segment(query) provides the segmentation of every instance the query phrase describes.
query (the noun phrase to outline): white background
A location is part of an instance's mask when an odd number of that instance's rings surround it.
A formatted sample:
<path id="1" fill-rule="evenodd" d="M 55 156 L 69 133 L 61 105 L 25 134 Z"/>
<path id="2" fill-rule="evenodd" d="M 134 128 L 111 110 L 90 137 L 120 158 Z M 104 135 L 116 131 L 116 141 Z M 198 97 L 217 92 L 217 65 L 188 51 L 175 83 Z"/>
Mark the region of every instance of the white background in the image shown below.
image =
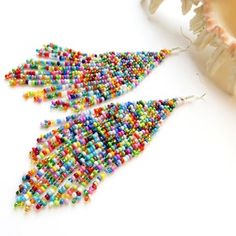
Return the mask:
<path id="1" fill-rule="evenodd" d="M 199 55 L 191 51 L 170 57 L 158 68 L 134 91 L 115 100 L 124 101 L 143 99 L 154 99 L 208 93 L 205 99 L 177 108 L 168 119 L 143 154 L 120 169 L 100 185 L 89 204 L 82 204 L 26 214 L 21 210 L 14 210 L 15 193 L 23 175 L 30 167 L 28 154 L 36 139 L 43 131 L 39 129 L 39 124 L 43 119 L 62 117 L 66 114 L 49 111 L 49 104 L 36 105 L 29 101 L 24 101 L 22 97 L 22 89 L 10 88 L 4 80 L 4 75 L 12 68 L 25 61 L 25 59 L 34 57 L 35 49 L 46 43 L 52 42 L 84 52 L 159 50 L 166 47 L 186 46 L 187 42 L 180 33 L 180 25 L 186 34 L 191 35 L 188 31 L 188 20 L 191 14 L 185 18 L 181 14 L 180 1 L 166 0 L 154 17 L 149 17 L 137 0 L 114 0 L 20 1 L 7 0 L 0 3 L 0 26 L 1 31 L 0 44 L 0 101 L 1 113 L 0 118 L 1 130 L 0 143 L 1 151 L 0 160 L 1 164 L 0 179 L 0 235 L 8 236 L 51 235 L 162 235 L 208 235 L 236 235 L 236 122 L 235 101 L 217 88 L 204 75 L 204 66 L 199 59 Z"/>

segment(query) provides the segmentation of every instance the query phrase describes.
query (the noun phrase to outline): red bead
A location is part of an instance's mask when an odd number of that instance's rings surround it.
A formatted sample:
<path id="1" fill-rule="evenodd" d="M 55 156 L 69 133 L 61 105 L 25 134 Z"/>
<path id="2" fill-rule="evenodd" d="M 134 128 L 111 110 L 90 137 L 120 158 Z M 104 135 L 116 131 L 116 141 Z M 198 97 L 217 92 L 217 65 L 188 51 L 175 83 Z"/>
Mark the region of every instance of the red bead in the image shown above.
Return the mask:
<path id="1" fill-rule="evenodd" d="M 75 173 L 74 176 L 75 178 L 79 178 L 79 177 L 78 173 Z"/>
<path id="2" fill-rule="evenodd" d="M 93 182 L 92 187 L 95 191 L 97 189 L 97 185 L 94 183 Z"/>

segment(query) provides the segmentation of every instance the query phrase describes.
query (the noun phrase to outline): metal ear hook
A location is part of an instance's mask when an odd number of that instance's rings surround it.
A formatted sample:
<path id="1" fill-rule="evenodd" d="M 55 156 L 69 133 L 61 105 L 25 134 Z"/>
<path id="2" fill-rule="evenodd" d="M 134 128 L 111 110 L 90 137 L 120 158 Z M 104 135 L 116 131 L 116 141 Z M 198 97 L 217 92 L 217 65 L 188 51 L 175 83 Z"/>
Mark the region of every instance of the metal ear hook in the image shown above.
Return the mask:
<path id="1" fill-rule="evenodd" d="M 189 43 L 185 48 L 179 47 L 172 48 L 171 51 L 174 52 L 178 53 L 187 51 L 193 44 L 193 41 L 187 36 L 183 33 L 182 27 L 180 27 L 180 32 L 181 34 Z"/>
<path id="2" fill-rule="evenodd" d="M 170 48 L 171 52 L 179 53 L 187 51 L 192 45 L 193 44 L 190 44 L 184 48 L 180 47 L 176 47 L 171 49 Z"/>
<path id="3" fill-rule="evenodd" d="M 183 103 L 190 102 L 197 100 L 202 99 L 206 96 L 206 93 L 204 93 L 200 96 L 197 96 L 193 95 L 181 98 L 180 99 Z"/>

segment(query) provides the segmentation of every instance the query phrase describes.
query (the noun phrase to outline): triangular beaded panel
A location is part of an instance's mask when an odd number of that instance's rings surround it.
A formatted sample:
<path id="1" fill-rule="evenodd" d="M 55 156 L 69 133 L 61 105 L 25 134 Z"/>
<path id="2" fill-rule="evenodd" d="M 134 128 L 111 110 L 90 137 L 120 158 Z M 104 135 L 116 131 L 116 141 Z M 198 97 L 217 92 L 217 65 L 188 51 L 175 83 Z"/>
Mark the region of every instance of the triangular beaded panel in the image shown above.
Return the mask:
<path id="1" fill-rule="evenodd" d="M 131 90 L 137 86 L 171 51 L 164 49 L 159 52 L 112 52 L 97 54 L 88 54 L 74 51 L 71 49 L 64 49 L 52 43 L 37 51 L 41 60 L 29 60 L 6 75 L 6 78 L 12 86 L 17 86 L 26 85 L 24 86 L 44 87 L 40 89 L 26 92 L 24 98 L 33 98 L 35 102 L 40 102 L 48 100 L 52 100 L 51 105 L 52 108 L 64 110 L 71 109 L 75 111 L 79 111 L 83 109 L 103 102 L 110 99 L 121 95 Z"/>
<path id="2" fill-rule="evenodd" d="M 74 115 L 58 128 L 48 133 L 43 135 L 37 139 L 37 146 L 32 149 L 30 156 L 35 163 L 35 167 L 22 177 L 22 183 L 18 188 L 15 206 L 23 207 L 27 211 L 32 208 L 41 209 L 47 205 L 52 206 L 64 205 L 70 201 L 73 203 L 79 202 L 83 197 L 86 202 L 92 193 L 96 190 L 98 185 L 105 176 L 111 173 L 144 150 L 145 145 L 158 130 L 161 123 L 170 113 L 176 105 L 176 99 L 161 101 L 139 101 L 134 103 L 130 102 L 122 104 L 110 104 L 78 115 Z"/>

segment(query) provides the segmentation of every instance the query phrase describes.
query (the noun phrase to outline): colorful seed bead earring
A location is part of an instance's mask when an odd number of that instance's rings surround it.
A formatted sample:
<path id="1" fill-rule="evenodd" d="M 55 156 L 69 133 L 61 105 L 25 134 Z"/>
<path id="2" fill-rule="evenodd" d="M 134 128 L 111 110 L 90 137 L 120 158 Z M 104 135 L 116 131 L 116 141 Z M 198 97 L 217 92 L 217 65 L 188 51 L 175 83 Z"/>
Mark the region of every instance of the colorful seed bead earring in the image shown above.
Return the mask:
<path id="1" fill-rule="evenodd" d="M 37 144 L 29 154 L 36 166 L 23 176 L 22 181 L 16 194 L 16 198 L 15 207 L 21 207 L 28 211 L 31 209 L 41 209 L 47 206 L 59 206 L 67 204 L 70 202 L 76 203 L 83 199 L 87 202 L 96 190 L 100 182 L 108 175 L 114 172 L 116 169 L 135 157 L 144 150 L 145 146 L 152 138 L 154 134 L 158 131 L 161 124 L 177 105 L 184 103 L 192 97 L 186 98 L 176 98 L 164 100 L 129 102 L 121 104 L 111 104 L 101 107 L 69 117 L 56 129 L 37 138 Z"/>
<path id="2" fill-rule="evenodd" d="M 110 99 L 121 95 L 133 89 L 155 68 L 163 61 L 166 56 L 172 53 L 172 50 L 164 49 L 159 52 L 111 52 L 99 54 L 88 54 L 75 51 L 71 49 L 65 49 L 52 43 L 45 46 L 41 49 L 37 50 L 37 56 L 42 60 L 30 60 L 13 70 L 5 76 L 11 86 L 20 86 L 25 85 L 35 87 L 44 87 L 42 89 L 27 92 L 23 95 L 26 99 L 33 98 L 35 102 L 39 102 L 51 100 L 51 108 L 64 110 L 71 109 L 75 111 L 80 111 L 86 108 L 103 102 Z"/>

